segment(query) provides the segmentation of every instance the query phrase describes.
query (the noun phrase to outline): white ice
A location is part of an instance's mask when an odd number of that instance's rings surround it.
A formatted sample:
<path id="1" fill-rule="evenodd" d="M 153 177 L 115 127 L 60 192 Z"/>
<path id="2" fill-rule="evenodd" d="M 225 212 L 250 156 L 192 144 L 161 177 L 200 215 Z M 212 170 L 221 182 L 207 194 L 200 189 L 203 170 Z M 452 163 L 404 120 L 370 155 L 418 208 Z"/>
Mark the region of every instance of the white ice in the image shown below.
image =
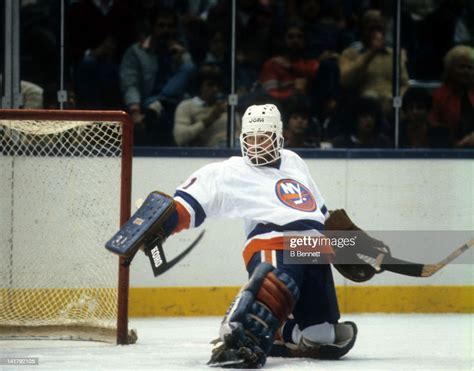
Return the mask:
<path id="1" fill-rule="evenodd" d="M 360 329 L 356 343 L 350 354 L 338 361 L 327 361 L 300 359 L 269 358 L 264 369 L 279 370 L 458 370 L 474 370 L 474 360 L 473 316 L 468 314 L 464 315 L 429 315 L 425 314 L 409 315 L 384 315 L 367 314 L 363 315 L 345 315 L 342 319 L 355 321 Z M 195 317 L 177 318 L 131 319 L 131 327 L 137 329 L 139 340 L 135 345 L 121 346 L 92 342 L 32 340 L 0 340 L 0 357 L 39 357 L 39 366 L 0 366 L 0 370 L 139 370 L 212 370 L 206 366 L 211 348 L 209 341 L 216 337 L 221 318 L 213 317 Z"/>

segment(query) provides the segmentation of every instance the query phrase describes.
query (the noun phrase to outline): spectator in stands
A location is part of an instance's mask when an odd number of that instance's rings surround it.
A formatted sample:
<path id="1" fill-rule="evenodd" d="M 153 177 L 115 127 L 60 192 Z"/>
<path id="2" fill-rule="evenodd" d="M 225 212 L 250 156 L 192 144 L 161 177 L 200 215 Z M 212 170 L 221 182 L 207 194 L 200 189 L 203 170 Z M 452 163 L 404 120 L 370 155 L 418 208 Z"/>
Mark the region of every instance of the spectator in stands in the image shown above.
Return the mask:
<path id="1" fill-rule="evenodd" d="M 28 109 L 43 109 L 43 88 L 31 82 L 22 80 L 20 82 L 20 92 L 22 101 L 21 108 Z M 0 87 L 4 86 L 3 85 L 3 75 L 0 74 Z"/>
<path id="2" fill-rule="evenodd" d="M 346 29 L 346 24 L 343 10 L 342 1 L 312 0 L 304 0 L 299 2 L 298 11 L 299 18 L 304 22 L 305 33 L 307 38 L 308 57 L 320 58 L 321 55 L 330 53 L 338 55 L 344 49 L 354 40 L 354 35 Z"/>
<path id="3" fill-rule="evenodd" d="M 195 17 L 199 17 L 205 20 L 207 16 L 209 9 L 216 5 L 219 0 L 180 0 L 180 3 L 182 3 L 182 11 L 191 16 Z"/>
<path id="4" fill-rule="evenodd" d="M 236 3 L 236 16 L 235 20 L 236 34 L 236 43 L 238 48 L 245 45 L 246 49 L 252 48 L 251 53 L 255 55 L 261 65 L 272 53 L 275 37 L 275 30 L 281 29 L 283 19 L 281 12 L 281 7 L 276 6 L 273 1 L 239 0 Z M 221 0 L 208 10 L 207 24 L 213 34 L 217 29 L 230 36 L 232 20 L 232 0 Z"/>
<path id="5" fill-rule="evenodd" d="M 350 30 L 346 28 L 347 24 L 344 12 L 343 2 L 339 0 L 334 1 L 320 0 L 304 0 L 298 3 L 298 12 L 299 18 L 303 21 L 307 44 L 305 57 L 318 58 L 320 62 L 319 70 L 314 82 L 311 94 L 314 98 L 316 104 L 313 105 L 312 114 L 317 116 L 323 122 L 334 112 L 338 105 L 340 96 L 340 79 L 339 60 L 340 54 L 354 39 L 354 33 Z"/>
<path id="6" fill-rule="evenodd" d="M 33 83 L 26 81 L 20 81 L 20 86 L 22 97 L 23 102 L 22 103 L 22 108 L 27 109 L 43 109 L 43 88 Z"/>
<path id="7" fill-rule="evenodd" d="M 132 15 L 130 9 L 126 0 L 111 0 L 107 1 L 89 0 L 80 0 L 71 3 L 67 11 L 66 20 L 66 31 L 68 51 L 74 65 L 81 61 L 86 54 L 93 53 L 96 48 L 106 48 L 110 38 L 113 38 L 117 44 L 118 55 L 121 55 L 125 49 L 129 45 L 134 41 L 135 37 L 132 25 Z"/>
<path id="8" fill-rule="evenodd" d="M 449 131 L 445 128 L 439 126 L 435 127 L 431 126 L 428 120 L 428 115 L 432 106 L 432 98 L 430 94 L 426 89 L 420 88 L 409 88 L 403 96 L 402 111 L 403 115 L 403 119 L 400 124 L 400 147 L 415 148 L 447 148 L 452 146 L 449 136 Z"/>
<path id="9" fill-rule="evenodd" d="M 75 87 L 77 98 L 77 104 L 79 109 L 121 109 L 122 105 L 122 101 L 120 93 L 119 74 L 119 65 L 120 61 L 118 51 L 117 39 L 109 35 L 97 48 L 87 50 L 84 56 L 76 67 L 75 76 Z"/>
<path id="10" fill-rule="evenodd" d="M 254 49 L 251 45 L 252 41 L 249 41 L 238 46 L 236 50 L 235 83 L 235 91 L 239 98 L 239 107 L 247 107 L 250 100 L 252 102 L 255 96 L 261 94 L 261 91 L 254 91 L 257 82 L 261 67 Z M 223 73 L 223 87 L 224 91 L 230 91 L 230 76 L 231 72 L 230 65 L 229 46 L 229 41 L 223 31 L 217 30 L 210 35 L 208 49 L 203 63 L 218 66 Z"/>
<path id="11" fill-rule="evenodd" d="M 433 126 L 439 126 L 448 128 L 450 133 L 451 138 L 457 147 L 474 147 L 473 137 L 474 127 L 474 48 L 460 45 L 453 48 L 447 53 L 444 59 L 444 77 L 442 86 L 437 89 L 433 92 L 433 107 L 429 119 Z"/>
<path id="12" fill-rule="evenodd" d="M 341 134 L 333 140 L 333 147 L 340 148 L 388 148 L 392 146 L 389 138 L 380 132 L 383 125 L 384 118 L 379 100 L 369 97 L 361 97 L 355 100 L 350 116 L 352 120 L 348 122 L 349 128 L 349 135 Z"/>
<path id="13" fill-rule="evenodd" d="M 216 66 L 210 65 L 205 65 L 201 68 L 199 76 L 200 86 L 198 95 L 192 98 L 183 100 L 177 107 L 175 114 L 174 137 L 177 145 L 182 146 L 211 147 L 225 147 L 227 139 L 227 106 L 222 93 L 222 75 L 220 71 Z M 237 129 L 241 126 L 237 124 Z"/>
<path id="14" fill-rule="evenodd" d="M 266 94 L 258 81 L 262 66 L 260 58 L 260 53 L 256 51 L 255 41 L 249 40 L 245 43 L 237 46 L 236 53 L 235 84 L 236 94 L 239 96 L 238 109 L 243 112 L 249 105 L 252 105 L 255 99 Z"/>
<path id="15" fill-rule="evenodd" d="M 196 65 L 201 65 L 205 57 L 208 44 L 209 35 L 208 24 L 204 20 L 197 16 L 189 14 L 180 14 L 180 21 L 183 37 L 185 41 L 184 45 L 188 50 L 192 57 Z"/>
<path id="16" fill-rule="evenodd" d="M 50 9 L 51 4 L 43 1 L 21 1 L 20 26 L 20 68 L 22 80 L 23 79 L 43 87 L 51 83 L 56 81 L 59 73 L 59 45 L 57 35 L 55 35 L 55 30 L 54 17 L 51 16 Z M 6 2 L 2 2 L 0 7 L 4 7 Z M 5 16 L 0 10 L 1 16 Z M 0 26 L 3 30 L 4 26 Z"/>
<path id="17" fill-rule="evenodd" d="M 473 18 L 474 11 L 474 1 L 470 0 L 464 2 L 465 6 L 461 9 L 455 22 L 454 30 L 454 34 L 453 38 L 454 44 L 474 45 L 474 16 Z"/>
<path id="18" fill-rule="evenodd" d="M 284 45 L 281 53 L 272 57 L 264 63 L 259 80 L 264 90 L 268 96 L 280 102 L 280 105 L 288 104 L 292 99 L 296 99 L 304 101 L 308 104 L 315 104 L 314 99 L 309 95 L 312 91 L 312 85 L 317 75 L 320 63 L 318 59 L 312 58 L 305 58 L 306 47 L 304 30 L 302 24 L 298 23 L 291 23 L 287 28 L 284 37 Z"/>
<path id="19" fill-rule="evenodd" d="M 294 148 L 315 148 L 319 146 L 319 141 L 316 124 L 311 116 L 311 111 L 307 105 L 299 103 L 295 103 L 286 109 L 288 113 L 288 117 L 284 120 L 285 124 L 283 134 L 285 141 L 285 147 Z"/>
<path id="20" fill-rule="evenodd" d="M 228 75 L 230 71 L 229 66 L 228 44 L 225 35 L 223 31 L 218 30 L 209 35 L 207 52 L 206 53 L 203 64 L 210 65 L 214 65 L 218 67 L 224 74 L 223 78 L 228 81 Z"/>
<path id="21" fill-rule="evenodd" d="M 158 4 L 157 0 L 138 0 L 133 3 L 132 16 L 133 22 L 134 32 L 136 36 L 135 42 L 142 42 L 151 34 L 153 26 L 153 16 L 156 12 L 158 8 Z"/>
<path id="22" fill-rule="evenodd" d="M 73 76 L 78 108 L 85 109 L 119 109 L 122 105 L 119 84 L 119 70 L 120 60 L 125 48 L 132 43 L 135 38 L 133 32 L 131 12 L 125 0 L 98 1 L 94 0 L 80 0 L 71 4 L 67 10 L 66 19 L 66 33 L 67 41 L 66 45 L 73 71 Z"/>
<path id="23" fill-rule="evenodd" d="M 128 48 L 124 55 L 120 69 L 121 89 L 125 103 L 136 126 L 136 144 L 143 145 L 174 145 L 172 134 L 175 108 L 190 90 L 195 76 L 195 67 L 190 55 L 181 43 L 176 40 L 177 14 L 168 10 L 160 10 L 156 15 L 152 34 L 142 42 L 135 44 Z"/>
<path id="24" fill-rule="evenodd" d="M 368 10 L 363 15 L 360 26 L 361 30 L 361 41 L 357 43 L 353 43 L 350 47 L 344 50 L 340 59 L 341 83 L 343 88 L 348 95 L 365 96 L 370 96 L 379 100 L 382 105 L 383 112 L 388 117 L 392 109 L 392 49 L 386 46 L 384 37 L 385 33 L 385 20 L 379 10 Z M 406 62 L 405 52 L 402 52 L 401 63 L 401 94 L 405 91 L 408 86 L 408 74 L 405 66 Z"/>
<path id="25" fill-rule="evenodd" d="M 440 35 L 446 41 L 448 33 L 445 20 L 444 24 L 440 23 L 441 19 L 437 15 L 436 4 L 434 0 L 410 0 L 403 2 L 401 17 L 401 45 L 406 50 L 407 56 L 407 67 L 410 78 L 420 80 L 438 80 L 442 70 L 442 59 L 447 50 L 443 51 L 444 43 L 440 39 Z"/>

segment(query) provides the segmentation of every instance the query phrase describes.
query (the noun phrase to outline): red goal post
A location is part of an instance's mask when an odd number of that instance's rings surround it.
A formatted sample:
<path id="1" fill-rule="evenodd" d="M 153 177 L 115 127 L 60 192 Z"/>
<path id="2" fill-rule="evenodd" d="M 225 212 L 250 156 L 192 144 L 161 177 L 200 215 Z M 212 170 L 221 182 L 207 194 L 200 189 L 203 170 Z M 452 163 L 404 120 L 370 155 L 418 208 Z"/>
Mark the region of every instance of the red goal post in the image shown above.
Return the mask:
<path id="1" fill-rule="evenodd" d="M 105 250 L 104 243 L 130 216 L 133 131 L 133 125 L 128 115 L 122 111 L 0 110 L 0 194 L 0 338 L 49 338 L 95 340 L 128 344 L 136 341 L 136 332 L 128 330 L 129 269 L 120 260 L 117 280 L 117 258 Z"/>

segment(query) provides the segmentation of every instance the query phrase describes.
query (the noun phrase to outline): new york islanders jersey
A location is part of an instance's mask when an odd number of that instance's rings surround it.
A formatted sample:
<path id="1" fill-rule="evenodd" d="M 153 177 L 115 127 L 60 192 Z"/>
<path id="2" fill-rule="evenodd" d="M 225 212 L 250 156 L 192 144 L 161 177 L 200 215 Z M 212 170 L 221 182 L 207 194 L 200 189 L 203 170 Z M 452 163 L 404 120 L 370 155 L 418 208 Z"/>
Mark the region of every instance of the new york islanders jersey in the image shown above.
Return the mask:
<path id="1" fill-rule="evenodd" d="M 195 172 L 177 189 L 174 197 L 182 211 L 180 217 L 181 229 L 196 227 L 202 224 L 206 218 L 243 218 L 248 241 L 243 252 L 246 264 L 256 251 L 283 249 L 283 233 L 312 230 L 322 230 L 327 212 L 323 197 L 313 180 L 305 163 L 297 154 L 289 150 L 282 150 L 281 163 L 279 168 L 269 167 L 256 167 L 246 163 L 242 157 L 232 157 L 226 161 L 208 164 Z"/>

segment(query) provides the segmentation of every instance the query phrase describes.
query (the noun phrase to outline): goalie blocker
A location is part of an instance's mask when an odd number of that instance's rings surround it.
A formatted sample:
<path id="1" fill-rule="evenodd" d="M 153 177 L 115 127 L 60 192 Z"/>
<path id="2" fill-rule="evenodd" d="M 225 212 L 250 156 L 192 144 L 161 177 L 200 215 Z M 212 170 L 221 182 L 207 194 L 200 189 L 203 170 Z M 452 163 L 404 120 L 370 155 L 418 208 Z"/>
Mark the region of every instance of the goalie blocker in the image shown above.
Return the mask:
<path id="1" fill-rule="evenodd" d="M 127 263 L 129 264 L 139 249 L 143 249 L 150 258 L 153 267 L 158 269 L 166 263 L 161 245 L 171 233 L 178 222 L 177 218 L 175 204 L 173 198 L 161 192 L 155 191 L 150 193 L 141 206 L 110 240 L 104 245 L 108 250 L 125 258 Z"/>
<path id="2" fill-rule="evenodd" d="M 162 245 L 170 234 L 174 233 L 178 224 L 179 218 L 174 199 L 168 195 L 157 191 L 151 192 L 141 206 L 110 240 L 104 245 L 108 250 L 124 258 L 124 264 L 129 265 L 133 259 L 138 250 L 142 249 L 149 258 L 152 269 L 155 277 L 165 272 L 170 269 L 179 262 L 197 245 L 204 235 L 205 231 L 203 230 L 192 243 L 170 261 L 166 260 Z"/>

